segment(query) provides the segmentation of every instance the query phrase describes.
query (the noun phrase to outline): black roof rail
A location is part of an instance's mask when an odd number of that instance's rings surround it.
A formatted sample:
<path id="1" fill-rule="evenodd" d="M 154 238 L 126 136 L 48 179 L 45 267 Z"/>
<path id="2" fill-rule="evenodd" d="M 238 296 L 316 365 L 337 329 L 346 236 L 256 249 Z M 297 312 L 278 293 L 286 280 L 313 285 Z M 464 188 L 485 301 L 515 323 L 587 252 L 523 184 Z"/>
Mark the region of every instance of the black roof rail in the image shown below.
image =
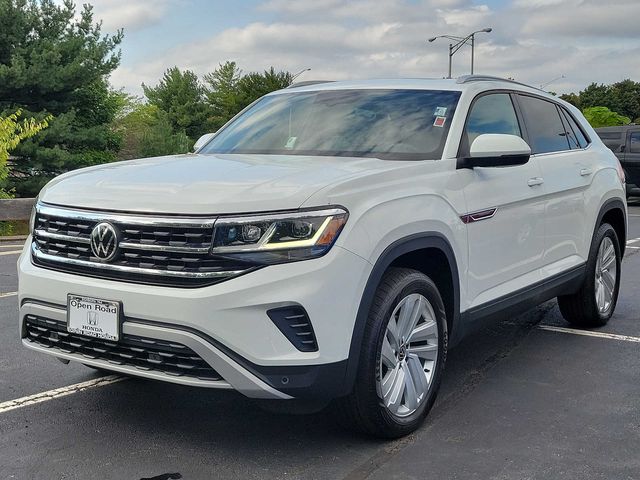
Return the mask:
<path id="1" fill-rule="evenodd" d="M 484 81 L 497 81 L 506 82 L 530 88 L 547 93 L 549 93 L 539 88 L 520 82 L 511 79 L 507 79 L 495 76 L 483 75 L 465 75 L 457 78 L 456 83 L 461 84 Z"/>
<path id="2" fill-rule="evenodd" d="M 318 84 L 329 83 L 336 82 L 333 80 L 312 80 L 308 81 L 303 81 L 295 83 L 292 84 L 285 88 L 294 88 L 298 87 L 307 86 Z"/>

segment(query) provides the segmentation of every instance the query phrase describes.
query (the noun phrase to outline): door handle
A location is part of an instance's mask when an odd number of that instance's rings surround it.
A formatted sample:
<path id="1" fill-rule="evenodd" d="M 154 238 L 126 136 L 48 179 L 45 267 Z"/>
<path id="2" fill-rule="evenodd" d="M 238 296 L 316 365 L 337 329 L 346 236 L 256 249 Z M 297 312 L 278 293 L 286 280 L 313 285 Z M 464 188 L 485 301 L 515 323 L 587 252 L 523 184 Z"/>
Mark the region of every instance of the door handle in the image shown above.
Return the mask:
<path id="1" fill-rule="evenodd" d="M 541 185 L 544 183 L 544 179 L 540 177 L 532 177 L 534 178 L 530 178 L 527 183 L 529 187 L 533 187 L 536 186 Z"/>
<path id="2" fill-rule="evenodd" d="M 588 176 L 592 174 L 593 172 L 593 170 L 589 168 L 584 168 L 580 170 L 580 175 L 583 176 Z"/>

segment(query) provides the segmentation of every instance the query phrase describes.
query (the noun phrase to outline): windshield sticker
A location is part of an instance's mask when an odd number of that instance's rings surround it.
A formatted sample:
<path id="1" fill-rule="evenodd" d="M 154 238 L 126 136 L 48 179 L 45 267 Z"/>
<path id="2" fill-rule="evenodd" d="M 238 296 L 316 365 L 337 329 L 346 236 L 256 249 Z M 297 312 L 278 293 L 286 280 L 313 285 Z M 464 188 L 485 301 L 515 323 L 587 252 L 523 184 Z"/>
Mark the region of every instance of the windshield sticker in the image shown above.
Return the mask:
<path id="1" fill-rule="evenodd" d="M 434 116 L 445 116 L 446 114 L 447 108 L 445 107 L 437 107 L 434 112 Z"/>
<path id="2" fill-rule="evenodd" d="M 289 137 L 289 138 L 285 145 L 285 149 L 293 149 L 296 143 L 297 139 L 297 137 L 293 136 L 291 137 Z"/>
<path id="3" fill-rule="evenodd" d="M 444 127 L 444 126 L 446 122 L 446 117 L 442 116 L 438 116 L 435 120 L 433 126 L 438 127 Z"/>

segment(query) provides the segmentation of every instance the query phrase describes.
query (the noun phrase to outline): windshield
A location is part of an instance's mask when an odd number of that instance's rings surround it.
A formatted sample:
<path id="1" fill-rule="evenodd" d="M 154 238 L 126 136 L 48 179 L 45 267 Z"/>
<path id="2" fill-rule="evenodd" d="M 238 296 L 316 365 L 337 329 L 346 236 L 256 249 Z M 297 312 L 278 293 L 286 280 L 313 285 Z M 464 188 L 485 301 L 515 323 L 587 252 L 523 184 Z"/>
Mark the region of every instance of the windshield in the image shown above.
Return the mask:
<path id="1" fill-rule="evenodd" d="M 279 94 L 264 97 L 237 118 L 216 135 L 199 153 L 226 153 L 374 157 L 384 159 L 401 160 L 440 159 L 460 93 L 455 91 L 415 90 L 326 90 L 320 91 Z"/>

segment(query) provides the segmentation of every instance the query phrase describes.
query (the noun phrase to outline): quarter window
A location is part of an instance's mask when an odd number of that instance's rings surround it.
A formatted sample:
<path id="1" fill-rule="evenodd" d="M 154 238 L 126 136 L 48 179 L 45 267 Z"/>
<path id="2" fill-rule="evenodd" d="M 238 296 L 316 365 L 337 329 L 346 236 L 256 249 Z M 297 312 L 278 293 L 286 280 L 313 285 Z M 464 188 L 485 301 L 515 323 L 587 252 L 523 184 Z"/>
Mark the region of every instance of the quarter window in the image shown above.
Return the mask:
<path id="1" fill-rule="evenodd" d="M 522 107 L 532 151 L 535 154 L 565 151 L 570 149 L 569 143 L 565 129 L 557 108 L 554 103 L 533 97 L 520 95 L 519 99 Z"/>
<path id="2" fill-rule="evenodd" d="M 567 133 L 570 146 L 573 149 L 585 148 L 589 143 L 584 133 L 571 114 L 570 114 L 563 108 L 559 107 L 562 113 L 567 126 Z"/>
<path id="3" fill-rule="evenodd" d="M 464 149 L 467 153 L 471 145 L 476 138 L 482 134 L 509 134 L 518 136 L 522 136 L 520 128 L 510 95 L 505 93 L 498 94 L 490 94 L 482 96 L 475 101 L 468 117 L 463 140 L 464 144 Z"/>
<path id="4" fill-rule="evenodd" d="M 640 153 L 640 132 L 632 132 L 630 136 L 630 150 L 629 148 L 630 153 Z"/>

